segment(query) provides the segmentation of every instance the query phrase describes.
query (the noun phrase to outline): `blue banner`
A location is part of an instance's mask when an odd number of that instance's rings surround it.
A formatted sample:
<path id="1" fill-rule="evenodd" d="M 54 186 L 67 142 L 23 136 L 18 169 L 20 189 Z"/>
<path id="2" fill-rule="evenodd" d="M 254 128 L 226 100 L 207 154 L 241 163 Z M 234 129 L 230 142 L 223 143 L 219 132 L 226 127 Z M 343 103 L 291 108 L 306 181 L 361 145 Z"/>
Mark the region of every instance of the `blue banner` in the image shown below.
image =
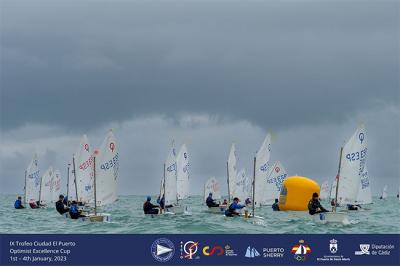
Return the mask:
<path id="1" fill-rule="evenodd" d="M 391 234 L 320 234 L 316 235 L 286 234 L 275 235 L 265 234 L 169 234 L 164 235 L 144 234 L 70 234 L 66 235 L 42 234 L 29 235 L 11 234 L 2 234 L 0 244 L 0 265 L 135 265 L 290 265 L 399 265 L 399 235 Z"/>

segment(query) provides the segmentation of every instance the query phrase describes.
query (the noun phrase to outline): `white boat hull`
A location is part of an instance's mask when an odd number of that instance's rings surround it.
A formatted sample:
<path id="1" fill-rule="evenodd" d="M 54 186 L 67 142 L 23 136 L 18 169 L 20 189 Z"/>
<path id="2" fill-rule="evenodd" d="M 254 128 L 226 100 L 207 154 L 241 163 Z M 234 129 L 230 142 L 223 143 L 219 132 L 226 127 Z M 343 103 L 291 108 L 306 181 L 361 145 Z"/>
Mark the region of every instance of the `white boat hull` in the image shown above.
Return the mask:
<path id="1" fill-rule="evenodd" d="M 319 223 L 325 224 L 328 223 L 336 223 L 349 224 L 348 215 L 346 212 L 327 212 L 323 213 L 319 213 L 312 215 L 314 222 Z"/>
<path id="2" fill-rule="evenodd" d="M 81 217 L 75 220 L 79 220 L 87 222 L 111 222 L 111 214 L 105 213 L 99 213 L 95 214 L 94 213 L 90 214 L 85 215 L 87 216 Z M 71 219 L 71 218 L 68 212 L 66 213 L 65 213 L 62 215 L 66 218 Z"/>
<path id="3" fill-rule="evenodd" d="M 221 214 L 222 212 L 222 215 L 225 211 L 227 207 L 226 205 L 222 205 L 224 206 L 214 207 L 207 207 L 207 212 L 212 213 Z"/>

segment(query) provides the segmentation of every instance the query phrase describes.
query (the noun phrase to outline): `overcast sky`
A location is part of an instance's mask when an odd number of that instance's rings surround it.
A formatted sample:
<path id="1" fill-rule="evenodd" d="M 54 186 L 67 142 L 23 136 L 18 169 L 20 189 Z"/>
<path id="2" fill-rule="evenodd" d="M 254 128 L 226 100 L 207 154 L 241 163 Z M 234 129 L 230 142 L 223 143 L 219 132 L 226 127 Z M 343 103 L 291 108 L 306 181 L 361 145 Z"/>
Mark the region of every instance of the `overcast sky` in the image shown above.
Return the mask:
<path id="1" fill-rule="evenodd" d="M 379 194 L 385 184 L 389 185 L 389 194 L 397 193 L 400 176 L 400 63 L 400 5 L 398 1 L 162 1 L 1 1 L 0 28 L 1 120 L 0 173 L 1 193 L 19 193 L 23 192 L 24 172 L 33 154 L 37 151 L 42 174 L 50 164 L 66 175 L 66 166 L 77 149 L 82 134 L 87 134 L 92 145 L 99 146 L 109 128 L 113 128 L 120 145 L 119 193 L 124 194 L 157 194 L 164 162 L 172 139 L 179 145 L 186 142 L 190 157 L 191 189 L 194 194 L 199 194 L 206 179 L 211 176 L 217 176 L 226 192 L 226 161 L 232 141 L 236 142 L 239 158 L 239 168 L 245 167 L 250 175 L 252 159 L 268 131 L 273 134 L 271 160 L 280 160 L 290 175 L 304 175 L 321 182 L 327 179 L 332 180 L 336 174 L 340 147 L 353 133 L 359 123 L 364 122 L 367 128 L 369 151 L 367 163 L 374 194 Z"/>

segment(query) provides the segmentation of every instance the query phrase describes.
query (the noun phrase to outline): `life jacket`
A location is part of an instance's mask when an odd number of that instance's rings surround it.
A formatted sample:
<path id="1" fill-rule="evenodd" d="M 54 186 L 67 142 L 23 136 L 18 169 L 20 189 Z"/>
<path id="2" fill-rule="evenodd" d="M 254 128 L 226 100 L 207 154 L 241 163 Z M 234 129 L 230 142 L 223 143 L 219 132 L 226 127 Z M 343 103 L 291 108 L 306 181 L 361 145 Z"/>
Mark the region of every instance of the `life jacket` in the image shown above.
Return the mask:
<path id="1" fill-rule="evenodd" d="M 21 207 L 21 201 L 20 200 L 16 200 L 14 206 L 16 209 L 22 208 Z"/>
<path id="2" fill-rule="evenodd" d="M 78 209 L 76 205 L 71 205 L 70 209 L 70 213 L 73 214 L 78 214 L 79 213 Z"/>

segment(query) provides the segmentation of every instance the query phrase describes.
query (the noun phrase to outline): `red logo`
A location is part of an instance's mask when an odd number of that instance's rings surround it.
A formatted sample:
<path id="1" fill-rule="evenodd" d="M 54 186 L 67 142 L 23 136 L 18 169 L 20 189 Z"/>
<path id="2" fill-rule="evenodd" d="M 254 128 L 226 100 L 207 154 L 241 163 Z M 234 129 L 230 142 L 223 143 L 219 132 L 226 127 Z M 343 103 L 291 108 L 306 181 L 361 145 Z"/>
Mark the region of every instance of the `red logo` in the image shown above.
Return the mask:
<path id="1" fill-rule="evenodd" d="M 277 173 L 281 170 L 280 169 L 279 167 L 275 167 L 276 174 Z"/>
<path id="2" fill-rule="evenodd" d="M 112 141 L 109 145 L 109 146 L 112 151 L 113 152 L 114 152 L 115 146 L 115 145 Z"/>
<path id="3" fill-rule="evenodd" d="M 84 148 L 88 153 L 89 151 L 89 146 L 90 145 L 86 144 L 85 143 Z"/>

